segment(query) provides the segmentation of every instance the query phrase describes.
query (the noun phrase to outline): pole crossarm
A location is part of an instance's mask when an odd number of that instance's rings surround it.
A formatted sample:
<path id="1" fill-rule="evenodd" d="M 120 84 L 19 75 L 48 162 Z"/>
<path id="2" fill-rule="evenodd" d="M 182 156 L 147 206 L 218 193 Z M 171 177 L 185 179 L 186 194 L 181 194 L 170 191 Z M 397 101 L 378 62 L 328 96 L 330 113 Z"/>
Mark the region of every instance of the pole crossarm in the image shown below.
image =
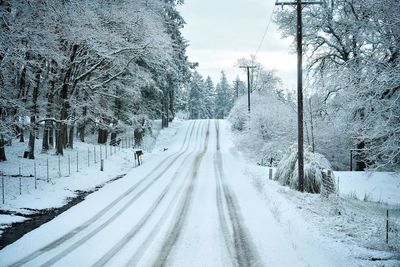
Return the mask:
<path id="1" fill-rule="evenodd" d="M 250 68 L 248 69 L 253 68 L 257 68 L 257 66 L 240 66 L 240 68 L 247 68 L 245 69 Z"/>
<path id="2" fill-rule="evenodd" d="M 276 6 L 280 6 L 291 5 L 289 6 L 297 5 L 297 3 L 295 2 L 276 2 L 275 4 Z M 308 1 L 306 2 L 302 2 L 301 5 L 308 5 L 323 4 L 323 2 L 315 1 Z"/>

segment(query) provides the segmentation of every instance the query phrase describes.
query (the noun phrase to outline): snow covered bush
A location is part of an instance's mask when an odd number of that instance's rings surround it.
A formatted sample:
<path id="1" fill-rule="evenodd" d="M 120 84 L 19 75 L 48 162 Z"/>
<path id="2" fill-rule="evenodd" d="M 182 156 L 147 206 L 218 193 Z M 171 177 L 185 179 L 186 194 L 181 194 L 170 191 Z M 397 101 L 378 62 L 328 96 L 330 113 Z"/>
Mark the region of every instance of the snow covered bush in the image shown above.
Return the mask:
<path id="1" fill-rule="evenodd" d="M 322 176 L 323 170 L 331 170 L 332 167 L 328 160 L 321 154 L 312 152 L 308 149 L 305 149 L 304 154 L 304 191 L 312 193 L 320 193 L 322 184 Z M 298 190 L 298 183 L 299 185 L 298 176 L 297 149 L 297 145 L 292 145 L 289 149 L 288 153 L 285 154 L 279 163 L 276 171 L 274 176 L 274 180 L 277 180 L 280 184 L 284 185 L 288 185 L 290 188 Z M 333 185 L 335 180 L 333 176 L 331 177 Z"/>
<path id="2" fill-rule="evenodd" d="M 233 130 L 236 131 L 238 144 L 247 154 L 251 156 L 253 160 L 266 162 L 270 163 L 272 158 L 272 164 L 279 161 L 288 146 L 294 142 L 295 138 L 295 134 L 296 116 L 294 111 L 289 104 L 280 99 L 275 92 L 267 91 L 265 92 L 256 92 L 252 93 L 251 108 L 251 115 L 247 110 L 247 96 L 239 97 L 232 110 L 228 119 L 231 122 Z"/>

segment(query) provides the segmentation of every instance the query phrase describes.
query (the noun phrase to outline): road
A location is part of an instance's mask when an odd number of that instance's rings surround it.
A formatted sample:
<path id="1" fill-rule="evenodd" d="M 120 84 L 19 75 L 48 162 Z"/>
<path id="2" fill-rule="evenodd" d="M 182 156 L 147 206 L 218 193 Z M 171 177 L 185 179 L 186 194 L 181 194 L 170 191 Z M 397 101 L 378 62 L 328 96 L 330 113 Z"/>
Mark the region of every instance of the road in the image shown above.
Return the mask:
<path id="1" fill-rule="evenodd" d="M 215 120 L 198 120 L 184 123 L 175 136 L 168 150 L 134 169 L 123 178 L 112 183 L 92 194 L 84 201 L 0 251 L 0 266 L 305 266 L 312 265 L 284 234 L 273 213 L 267 208 L 243 173 L 244 161 L 233 146 L 226 122 Z M 329 258 L 317 261 L 325 266 L 333 265 Z"/>

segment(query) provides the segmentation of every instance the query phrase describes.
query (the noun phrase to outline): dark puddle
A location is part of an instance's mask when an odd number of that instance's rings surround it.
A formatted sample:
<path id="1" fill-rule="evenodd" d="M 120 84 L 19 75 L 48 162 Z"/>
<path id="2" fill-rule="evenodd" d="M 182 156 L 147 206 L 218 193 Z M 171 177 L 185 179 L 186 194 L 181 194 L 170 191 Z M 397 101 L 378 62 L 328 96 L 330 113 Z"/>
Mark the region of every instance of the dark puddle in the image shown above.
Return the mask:
<path id="1" fill-rule="evenodd" d="M 10 224 L 7 228 L 3 229 L 0 239 L 0 250 L 6 246 L 14 242 L 26 234 L 33 230 L 50 221 L 56 217 L 70 208 L 83 201 L 90 194 L 97 191 L 103 187 L 107 184 L 115 181 L 124 177 L 127 174 L 122 174 L 110 180 L 103 184 L 96 187 L 92 190 L 88 191 L 75 191 L 76 196 L 71 198 L 67 198 L 66 202 L 68 203 L 63 206 L 58 208 L 44 209 L 39 210 L 31 209 L 25 209 L 30 212 L 28 214 L 4 210 L 0 210 L 0 214 L 12 215 L 26 217 L 24 218 L 28 219 L 22 222 L 17 222 Z"/>

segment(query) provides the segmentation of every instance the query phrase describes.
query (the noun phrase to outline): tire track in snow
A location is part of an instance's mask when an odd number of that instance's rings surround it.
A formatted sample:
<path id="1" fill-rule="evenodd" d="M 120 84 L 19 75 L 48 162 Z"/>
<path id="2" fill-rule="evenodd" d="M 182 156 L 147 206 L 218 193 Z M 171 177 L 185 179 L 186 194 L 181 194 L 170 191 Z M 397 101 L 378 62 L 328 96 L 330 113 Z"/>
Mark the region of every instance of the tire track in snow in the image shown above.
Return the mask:
<path id="1" fill-rule="evenodd" d="M 165 199 L 177 177 L 183 166 L 187 164 L 187 161 L 191 154 L 188 154 L 183 160 L 175 172 L 172 176 L 171 180 L 155 201 L 150 208 L 146 213 L 135 226 L 104 255 L 97 261 L 91 267 L 98 267 L 106 265 L 110 260 L 114 257 L 131 241 L 147 222 L 154 214 L 155 210 L 160 206 L 161 202 Z M 164 220 L 165 216 L 161 216 L 153 230 L 154 234 L 155 235 L 159 228 L 159 227 Z M 165 214 L 169 214 L 171 208 L 174 203 L 176 198 L 174 196 L 170 202 L 166 210 Z M 129 266 L 134 266 L 133 261 L 137 258 L 141 259 L 137 254 L 135 258 L 134 256 L 130 261 Z M 175 194 L 176 197 L 180 191 L 183 186 L 184 180 Z M 142 245 L 139 249 L 142 250 L 146 247 Z M 194 151 L 198 149 L 195 147 Z"/>
<path id="2" fill-rule="evenodd" d="M 135 195 L 122 207 L 110 218 L 83 237 L 75 242 L 67 248 L 57 254 L 49 260 L 40 266 L 42 267 L 55 265 L 54 264 L 82 245 L 114 221 L 124 212 L 144 193 L 157 181 L 164 175 L 166 171 L 170 169 L 175 162 L 188 150 L 190 145 L 190 141 L 193 136 L 193 132 L 194 126 L 191 131 L 189 139 L 187 144 L 184 150 L 175 157 L 173 161 L 156 176 L 140 191 Z M 198 126 L 195 130 L 198 131 Z"/>
<path id="3" fill-rule="evenodd" d="M 191 202 L 193 193 L 198 175 L 198 171 L 203 158 L 206 152 L 208 147 L 209 136 L 209 132 L 210 120 L 208 123 L 204 146 L 202 151 L 198 154 L 197 154 L 192 166 L 191 171 L 190 180 L 185 192 L 184 193 L 183 198 L 178 209 L 177 218 L 168 232 L 166 239 L 164 241 L 158 256 L 153 266 L 165 266 L 172 251 L 181 233 L 182 229 L 184 225 L 185 218 L 187 217 L 188 212 Z"/>
<path id="4" fill-rule="evenodd" d="M 178 199 L 180 194 L 183 189 L 185 182 L 185 178 L 184 180 L 180 187 L 175 193 L 172 199 L 168 205 L 164 212 L 158 221 L 144 241 L 139 248 L 135 253 L 125 265 L 126 267 L 135 266 L 136 266 L 147 250 L 148 248 L 154 240 L 157 234 L 169 215 L 170 215 L 174 205 L 176 204 L 176 200 Z M 189 171 L 184 176 L 184 177 L 188 177 L 190 175 L 191 169 L 189 169 Z M 200 146 L 199 149 L 201 147 L 201 143 L 200 142 Z"/>
<path id="5" fill-rule="evenodd" d="M 217 150 L 214 159 L 214 168 L 217 181 L 217 187 L 216 191 L 217 197 L 217 204 L 222 233 L 225 241 L 228 252 L 230 254 L 231 260 L 234 266 L 262 266 L 261 262 L 255 247 L 252 242 L 249 234 L 243 224 L 243 220 L 240 212 L 240 208 L 234 195 L 229 186 L 226 182 L 223 165 L 222 157 L 220 149 L 219 122 L 216 120 Z M 225 199 L 225 204 L 228 216 L 225 216 L 225 211 L 223 203 Z M 228 224 L 230 224 L 232 233 L 230 235 L 230 229 Z M 225 219 L 228 217 L 230 218 L 229 222 Z M 221 193 L 223 193 L 223 199 Z"/>
<path id="6" fill-rule="evenodd" d="M 111 209 L 128 196 L 137 188 L 143 183 L 152 175 L 164 165 L 167 164 L 168 160 L 176 156 L 161 173 L 164 173 L 175 162 L 177 158 L 181 156 L 185 151 L 182 152 L 182 149 L 186 146 L 186 150 L 190 140 L 188 140 L 189 133 L 190 131 L 190 139 L 197 121 L 193 121 L 188 127 L 185 134 L 185 138 L 178 152 L 172 154 L 168 156 L 158 165 L 139 181 L 97 213 L 82 224 L 78 226 L 62 236 L 51 242 L 47 245 L 35 251 L 12 264 L 10 266 L 14 267 L 23 265 L 56 248 L 72 238 L 83 231 L 106 214 Z"/>
<path id="7" fill-rule="evenodd" d="M 225 242 L 226 248 L 230 257 L 229 258 L 233 266 L 236 264 L 235 257 L 235 253 L 232 240 L 231 241 L 230 230 L 229 225 L 228 225 L 224 210 L 224 206 L 223 201 L 221 189 L 220 174 L 218 170 L 216 162 L 217 160 L 215 154 L 213 163 L 215 176 L 216 180 L 216 195 L 218 215 L 222 233 Z M 216 138 L 216 148 L 218 152 L 220 150 L 219 129 L 219 125 L 217 120 L 215 120 Z"/>
<path id="8" fill-rule="evenodd" d="M 235 262 L 233 259 L 235 259 L 234 248 L 231 244 L 231 240 L 229 227 L 227 221 L 224 210 L 223 201 L 221 190 L 220 181 L 218 174 L 217 166 L 215 163 L 216 159 L 214 157 L 214 164 L 213 162 L 216 181 L 216 196 L 217 204 L 218 216 L 224 241 L 225 241 L 226 248 L 229 255 L 229 258 L 233 266 Z"/>

